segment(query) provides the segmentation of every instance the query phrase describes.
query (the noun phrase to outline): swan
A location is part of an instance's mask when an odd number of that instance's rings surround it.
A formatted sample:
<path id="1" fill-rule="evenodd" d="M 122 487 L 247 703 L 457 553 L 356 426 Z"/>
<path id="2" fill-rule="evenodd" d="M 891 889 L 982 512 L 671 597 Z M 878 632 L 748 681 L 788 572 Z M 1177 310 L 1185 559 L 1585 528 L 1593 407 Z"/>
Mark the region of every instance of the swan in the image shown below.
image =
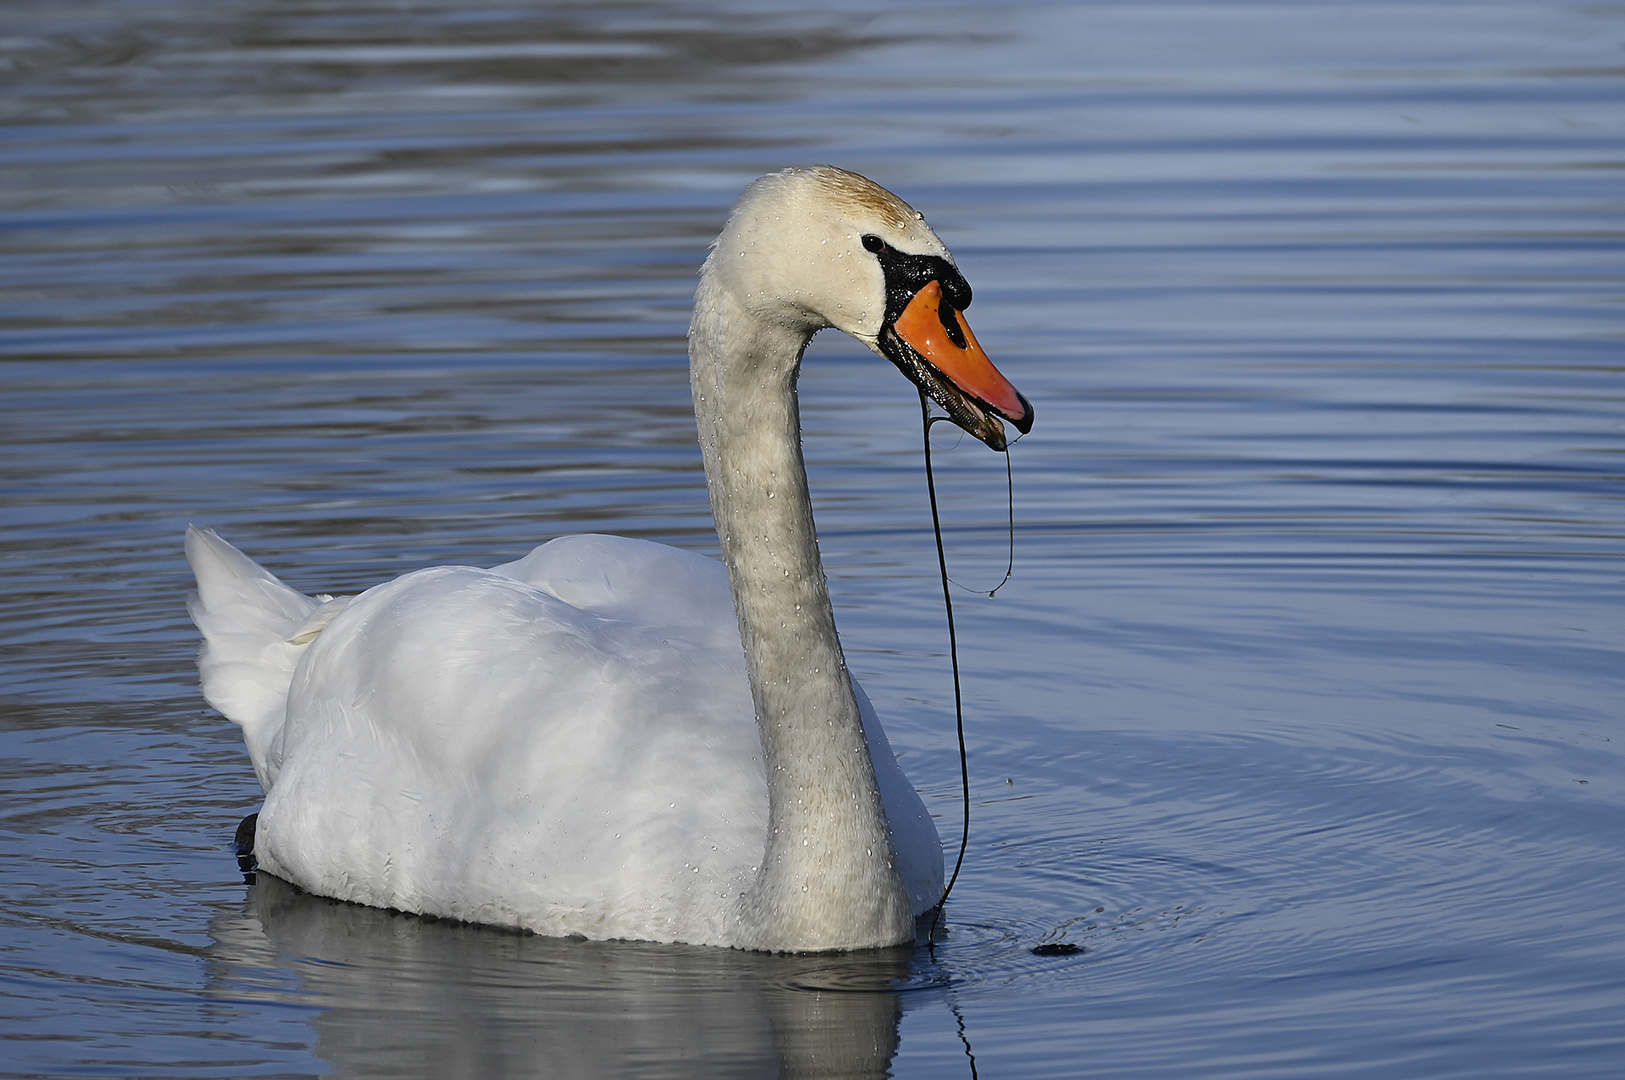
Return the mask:
<path id="1" fill-rule="evenodd" d="M 688 339 L 693 402 L 722 561 L 646 541 L 595 535 L 562 537 L 493 570 L 448 565 L 416 571 L 350 598 L 300 595 L 208 529 L 188 528 L 185 548 L 198 583 L 188 607 L 201 633 L 200 682 L 206 701 L 240 727 L 264 796 L 253 845 L 260 868 L 315 894 L 377 907 L 558 935 L 677 942 L 783 952 L 863 949 L 913 941 L 916 919 L 940 901 L 944 870 L 939 835 L 842 655 L 817 544 L 801 447 L 796 385 L 803 352 L 816 331 L 835 326 L 893 362 L 963 428 L 997 450 L 1005 447 L 1004 420 L 1029 431 L 1033 408 L 990 362 L 962 317 L 972 291 L 922 214 L 871 180 L 830 165 L 765 175 L 742 194 L 703 265 Z"/>

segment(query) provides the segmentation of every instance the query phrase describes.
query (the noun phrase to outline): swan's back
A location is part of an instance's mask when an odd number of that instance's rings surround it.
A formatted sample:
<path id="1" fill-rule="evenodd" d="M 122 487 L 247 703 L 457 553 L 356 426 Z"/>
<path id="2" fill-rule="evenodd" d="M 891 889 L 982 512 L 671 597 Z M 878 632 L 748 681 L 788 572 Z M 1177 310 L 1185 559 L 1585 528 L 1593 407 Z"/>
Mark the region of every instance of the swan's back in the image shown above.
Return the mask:
<path id="1" fill-rule="evenodd" d="M 589 536 L 560 539 L 496 571 L 444 566 L 405 575 L 355 598 L 298 654 L 286 693 L 285 719 L 255 767 L 271 780 L 258 828 L 257 855 L 264 868 L 322 894 L 372 905 L 526 928 L 549 934 L 718 941 L 765 843 L 766 781 L 723 569 L 710 559 L 643 541 Z M 298 606 L 284 600 L 263 635 L 297 628 Z M 220 700 L 232 700 L 224 668 L 213 686 Z M 255 677 L 263 683 L 284 668 L 280 663 Z"/>
<path id="2" fill-rule="evenodd" d="M 206 697 L 241 726 L 266 793 L 255 852 L 264 868 L 319 894 L 368 904 L 565 935 L 728 944 L 740 900 L 759 865 L 766 843 L 767 791 L 758 733 L 725 571 L 712 559 L 658 544 L 611 536 L 565 536 L 498 568 L 438 567 L 409 574 L 350 599 L 315 599 L 290 589 L 210 531 L 191 530 L 187 547 L 200 583 L 191 608 L 206 640 L 200 663 Z M 922 910 L 941 888 L 936 830 L 894 759 L 865 698 L 865 725 L 905 874 Z"/>

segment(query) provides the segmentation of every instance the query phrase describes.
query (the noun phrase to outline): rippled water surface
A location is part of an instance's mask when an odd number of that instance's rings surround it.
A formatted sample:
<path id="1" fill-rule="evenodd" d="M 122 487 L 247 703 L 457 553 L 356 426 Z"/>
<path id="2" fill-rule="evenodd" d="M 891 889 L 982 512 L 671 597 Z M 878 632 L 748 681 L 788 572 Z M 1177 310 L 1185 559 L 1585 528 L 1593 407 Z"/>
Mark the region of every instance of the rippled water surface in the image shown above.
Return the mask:
<path id="1" fill-rule="evenodd" d="M 0 1076 L 1552 1076 L 1614 1077 L 1625 1067 L 1625 318 L 1625 6 L 1607 3 L 829 5 L 633 3 L 486 6 L 361 0 L 15 3 L 0 8 L 0 851 Z M 1016 577 L 994 600 L 958 593 L 974 799 L 971 848 L 937 949 L 800 959 L 668 946 L 544 940 L 334 904 L 239 874 L 228 841 L 260 796 L 237 732 L 197 696 L 180 535 L 189 520 L 214 526 L 305 591 L 345 592 L 438 560 L 497 564 L 561 532 L 614 531 L 714 551 L 682 359 L 694 275 L 734 196 L 756 174 L 820 160 L 865 171 L 924 210 L 975 287 L 978 336 L 1037 406 L 1037 427 L 1014 450 Z M 820 528 L 848 653 L 947 839 L 959 823 L 951 693 L 911 387 L 851 342 L 819 339 L 809 353 L 802 399 Z M 938 431 L 950 557 L 961 582 L 992 584 L 1004 568 L 1002 460 Z"/>

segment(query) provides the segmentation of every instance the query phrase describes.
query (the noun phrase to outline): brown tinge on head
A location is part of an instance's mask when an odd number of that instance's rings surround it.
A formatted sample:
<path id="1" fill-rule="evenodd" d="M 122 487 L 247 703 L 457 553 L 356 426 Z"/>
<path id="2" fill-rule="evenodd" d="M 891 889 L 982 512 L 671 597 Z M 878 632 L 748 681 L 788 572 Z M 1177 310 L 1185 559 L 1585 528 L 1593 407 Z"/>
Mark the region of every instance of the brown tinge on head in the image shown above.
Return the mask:
<path id="1" fill-rule="evenodd" d="M 805 175 L 819 183 L 834 199 L 841 199 L 873 211 L 879 215 L 890 225 L 898 229 L 904 229 L 914 222 L 923 220 L 923 216 L 891 192 L 859 174 L 831 165 L 817 165 L 805 170 Z"/>

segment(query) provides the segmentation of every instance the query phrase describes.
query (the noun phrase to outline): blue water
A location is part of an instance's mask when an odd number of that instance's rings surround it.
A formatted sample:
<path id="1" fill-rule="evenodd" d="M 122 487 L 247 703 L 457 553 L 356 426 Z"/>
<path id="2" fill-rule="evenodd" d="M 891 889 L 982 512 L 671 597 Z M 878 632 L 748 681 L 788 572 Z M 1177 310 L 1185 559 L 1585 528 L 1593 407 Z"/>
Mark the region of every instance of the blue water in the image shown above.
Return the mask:
<path id="1" fill-rule="evenodd" d="M 1618 1076 L 1625 1067 L 1625 282 L 1625 8 L 1531 3 L 839 5 L 641 3 L 488 7 L 361 0 L 23 3 L 0 15 L 0 1077 L 77 1076 Z M 189 520 L 213 526 L 305 591 L 350 592 L 424 563 L 507 561 L 560 532 L 613 531 L 714 551 L 687 394 L 683 336 L 697 267 L 738 190 L 761 172 L 820 160 L 866 172 L 924 210 L 974 286 L 977 336 L 1037 407 L 1037 427 L 1013 449 L 1017 573 L 993 600 L 957 591 L 974 799 L 970 851 L 937 948 L 813 958 L 526 937 L 333 904 L 239 872 L 228 842 L 260 796 L 237 733 L 197 696 L 180 535 Z M 817 340 L 801 393 L 820 532 L 847 652 L 946 838 L 957 835 L 959 790 L 946 650 L 911 387 L 851 342 Z M 938 429 L 952 571 L 968 587 L 996 583 L 1006 555 L 1003 460 Z"/>

